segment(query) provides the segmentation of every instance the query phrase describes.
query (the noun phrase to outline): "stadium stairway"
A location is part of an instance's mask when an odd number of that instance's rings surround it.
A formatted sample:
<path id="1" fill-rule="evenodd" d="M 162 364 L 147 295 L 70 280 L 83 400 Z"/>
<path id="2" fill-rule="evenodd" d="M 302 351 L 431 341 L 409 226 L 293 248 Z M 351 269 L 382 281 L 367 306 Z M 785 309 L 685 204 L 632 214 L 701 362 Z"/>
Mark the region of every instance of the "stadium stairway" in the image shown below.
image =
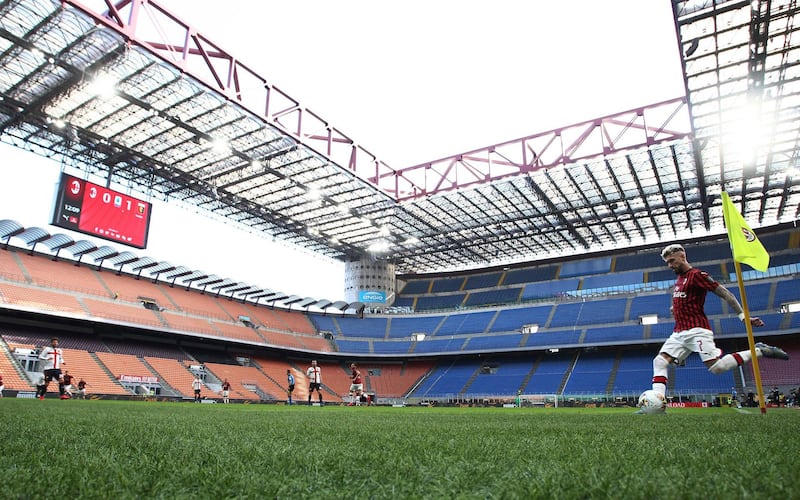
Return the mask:
<path id="1" fill-rule="evenodd" d="M 533 376 L 536 371 L 539 367 L 544 356 L 540 354 L 537 358 L 533 363 L 531 369 L 528 373 L 523 379 L 521 384 L 519 390 L 523 390 L 524 388 L 528 386 L 530 380 Z"/>
<path id="2" fill-rule="evenodd" d="M 34 386 L 29 379 L 27 375 L 13 356 L 6 341 L 0 337 L 0 371 L 3 375 L 4 384 L 7 389 L 18 390 L 33 390 Z"/>
<path id="3" fill-rule="evenodd" d="M 99 357 L 96 352 L 88 352 L 88 354 L 96 363 L 108 376 L 112 380 L 118 385 L 125 390 L 121 383 L 118 381 L 117 377 Z"/>
<path id="4" fill-rule="evenodd" d="M 471 385 L 475 381 L 479 374 L 482 366 L 478 366 L 472 374 L 466 381 L 458 393 L 459 397 L 468 394 Z"/>
<path id="5" fill-rule="evenodd" d="M 165 391 L 168 395 L 175 396 L 179 396 L 182 394 L 178 391 L 167 382 L 165 378 L 161 375 L 145 357 L 140 357 L 140 360 L 144 366 L 146 366 L 151 373 L 158 378 L 160 387 L 160 394 L 164 395 Z"/>
<path id="6" fill-rule="evenodd" d="M 608 382 L 606 386 L 606 393 L 612 393 L 615 383 L 622 357 L 622 353 L 618 351 L 615 358 L 609 377 Z"/>

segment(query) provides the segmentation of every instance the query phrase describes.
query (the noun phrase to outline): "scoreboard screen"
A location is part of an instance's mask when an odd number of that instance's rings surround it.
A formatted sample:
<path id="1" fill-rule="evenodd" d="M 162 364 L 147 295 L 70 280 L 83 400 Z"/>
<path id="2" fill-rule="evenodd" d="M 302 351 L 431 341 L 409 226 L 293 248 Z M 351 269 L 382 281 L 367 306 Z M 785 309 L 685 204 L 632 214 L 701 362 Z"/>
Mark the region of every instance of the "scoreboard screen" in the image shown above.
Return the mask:
<path id="1" fill-rule="evenodd" d="M 146 248 L 148 235 L 152 204 L 70 175 L 62 173 L 55 204 L 52 225 L 142 249 Z"/>

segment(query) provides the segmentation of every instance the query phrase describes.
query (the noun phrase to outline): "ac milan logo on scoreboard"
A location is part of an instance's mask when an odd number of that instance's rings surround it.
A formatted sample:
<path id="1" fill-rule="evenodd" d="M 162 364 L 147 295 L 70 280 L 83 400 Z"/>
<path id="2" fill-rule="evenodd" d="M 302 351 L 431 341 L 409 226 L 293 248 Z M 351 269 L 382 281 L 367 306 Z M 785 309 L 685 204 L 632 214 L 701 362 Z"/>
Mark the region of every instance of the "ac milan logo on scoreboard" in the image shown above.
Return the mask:
<path id="1" fill-rule="evenodd" d="M 756 236 L 752 231 L 747 228 L 742 227 L 741 230 L 747 242 L 752 242 L 756 240 Z"/>
<path id="2" fill-rule="evenodd" d="M 56 226 L 128 245 L 138 248 L 146 248 L 152 207 L 151 203 L 91 182 L 77 178 L 62 172 L 61 180 L 55 203 L 52 224 Z"/>

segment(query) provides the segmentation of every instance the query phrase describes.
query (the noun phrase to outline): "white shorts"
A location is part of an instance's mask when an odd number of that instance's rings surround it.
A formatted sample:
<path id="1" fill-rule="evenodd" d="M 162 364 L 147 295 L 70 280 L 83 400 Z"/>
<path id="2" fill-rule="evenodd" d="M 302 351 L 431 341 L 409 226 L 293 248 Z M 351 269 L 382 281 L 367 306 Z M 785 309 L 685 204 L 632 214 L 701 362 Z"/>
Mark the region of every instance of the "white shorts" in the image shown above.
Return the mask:
<path id="1" fill-rule="evenodd" d="M 222 391 L 222 396 L 224 397 L 228 397 L 229 395 L 229 391 L 225 390 Z"/>
<path id="2" fill-rule="evenodd" d="M 703 362 L 719 358 L 722 353 L 721 349 L 716 347 L 713 337 L 713 332 L 707 329 L 697 327 L 681 332 L 673 332 L 669 338 L 663 344 L 660 351 L 669 355 L 678 362 L 682 362 L 692 353 L 698 353 Z"/>
<path id="3" fill-rule="evenodd" d="M 363 392 L 363 384 L 351 384 L 350 388 L 350 392 Z"/>

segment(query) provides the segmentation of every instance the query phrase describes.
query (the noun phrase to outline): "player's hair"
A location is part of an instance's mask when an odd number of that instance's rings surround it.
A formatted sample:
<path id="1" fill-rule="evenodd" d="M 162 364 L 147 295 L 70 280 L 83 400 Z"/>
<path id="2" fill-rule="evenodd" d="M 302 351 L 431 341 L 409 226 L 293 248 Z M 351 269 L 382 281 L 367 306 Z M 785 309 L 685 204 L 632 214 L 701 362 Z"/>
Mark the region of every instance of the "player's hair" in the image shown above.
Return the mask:
<path id="1" fill-rule="evenodd" d="M 670 244 L 663 249 L 661 253 L 662 259 L 666 259 L 669 256 L 675 253 L 682 252 L 686 253 L 683 246 L 679 244 Z"/>

